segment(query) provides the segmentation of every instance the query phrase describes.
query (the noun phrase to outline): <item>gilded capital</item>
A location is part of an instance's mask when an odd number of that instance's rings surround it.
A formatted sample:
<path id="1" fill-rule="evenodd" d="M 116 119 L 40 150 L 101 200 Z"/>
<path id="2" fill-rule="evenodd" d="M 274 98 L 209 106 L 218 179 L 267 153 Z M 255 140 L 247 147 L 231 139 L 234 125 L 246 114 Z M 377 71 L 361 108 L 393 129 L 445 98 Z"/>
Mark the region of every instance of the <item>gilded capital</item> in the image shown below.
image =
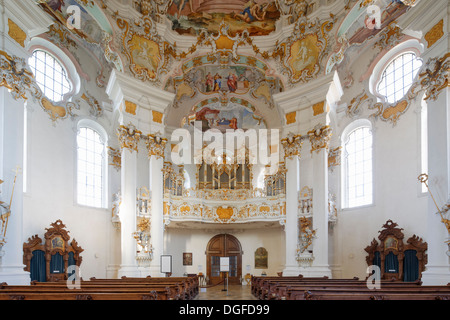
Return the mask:
<path id="1" fill-rule="evenodd" d="M 295 135 L 291 133 L 289 133 L 287 137 L 287 138 L 281 140 L 282 145 L 284 149 L 284 153 L 285 157 L 289 158 L 295 156 L 300 156 L 300 153 L 302 148 L 303 140 L 301 136 L 299 135 Z"/>
<path id="2" fill-rule="evenodd" d="M 127 148 L 132 152 L 133 150 L 137 152 L 138 150 L 138 143 L 139 143 L 142 132 L 138 130 L 131 124 L 127 127 L 122 125 L 118 128 L 118 136 L 121 149 L 126 148 Z"/>
<path id="3" fill-rule="evenodd" d="M 319 124 L 312 130 L 308 132 L 309 140 L 310 138 L 311 148 L 311 152 L 315 151 L 317 152 L 321 149 L 325 148 L 328 149 L 330 140 L 332 135 L 332 130 L 330 126 L 323 126 L 323 127 Z"/>
<path id="4" fill-rule="evenodd" d="M 158 136 L 153 134 L 149 134 L 147 137 L 146 142 L 148 150 L 148 156 L 150 157 L 153 155 L 157 157 L 157 158 L 161 157 L 164 158 L 164 154 L 165 146 L 167 142 L 167 139 Z"/>

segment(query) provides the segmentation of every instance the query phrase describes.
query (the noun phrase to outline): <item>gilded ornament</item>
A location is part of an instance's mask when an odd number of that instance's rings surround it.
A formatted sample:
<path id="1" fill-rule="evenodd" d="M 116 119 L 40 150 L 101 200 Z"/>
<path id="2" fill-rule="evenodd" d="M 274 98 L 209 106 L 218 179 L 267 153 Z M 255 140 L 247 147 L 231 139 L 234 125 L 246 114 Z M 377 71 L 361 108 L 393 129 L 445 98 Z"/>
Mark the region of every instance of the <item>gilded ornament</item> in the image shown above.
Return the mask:
<path id="1" fill-rule="evenodd" d="M 121 169 L 121 151 L 108 146 L 108 154 L 112 161 L 110 164 L 111 165 L 118 171 Z"/>
<path id="2" fill-rule="evenodd" d="M 402 31 L 398 25 L 395 21 L 393 21 L 386 27 L 380 32 L 379 37 L 380 39 L 374 44 L 374 48 L 378 48 L 381 52 L 381 50 L 386 50 L 395 46 L 400 43 L 401 40 L 404 35 Z"/>
<path id="3" fill-rule="evenodd" d="M 446 53 L 442 58 L 433 58 L 429 59 L 427 63 L 422 68 L 419 74 L 419 81 L 421 86 L 425 91 L 426 94 L 424 100 L 436 100 L 439 95 L 441 91 L 449 86 L 450 59 L 450 53 Z"/>
<path id="4" fill-rule="evenodd" d="M 341 165 L 341 154 L 342 146 L 332 149 L 330 149 L 328 156 L 328 168 L 332 170 L 333 170 L 334 167 Z"/>
<path id="5" fill-rule="evenodd" d="M 128 114 L 136 115 L 136 113 L 137 105 L 134 103 L 129 101 L 125 101 L 125 112 L 130 113 Z"/>
<path id="6" fill-rule="evenodd" d="M 326 111 L 325 108 L 325 106 L 326 102 L 324 101 L 317 103 L 312 106 L 313 112 L 313 116 L 316 116 L 322 114 Z"/>
<path id="7" fill-rule="evenodd" d="M 332 135 L 332 130 L 330 126 L 323 126 L 319 124 L 312 130 L 308 132 L 309 139 L 311 144 L 311 152 L 315 151 L 318 152 L 322 149 L 328 149 L 330 140 Z"/>
<path id="8" fill-rule="evenodd" d="M 298 252 L 300 255 L 304 253 L 312 244 L 313 239 L 316 237 L 316 230 L 312 230 L 312 224 L 310 219 L 305 217 L 301 217 L 299 220 L 300 229 L 299 240 L 300 240 Z"/>
<path id="9" fill-rule="evenodd" d="M 444 34 L 443 27 L 443 20 L 441 20 L 427 32 L 424 37 L 428 44 L 428 48 L 432 47 Z"/>
<path id="10" fill-rule="evenodd" d="M 152 111 L 153 122 L 159 123 L 162 124 L 163 113 L 153 110 Z"/>
<path id="11" fill-rule="evenodd" d="M 286 116 L 286 123 L 287 125 L 292 124 L 296 122 L 296 118 L 297 112 L 294 111 L 294 112 L 287 113 Z"/>
<path id="12" fill-rule="evenodd" d="M 148 157 L 155 156 L 158 158 L 164 158 L 164 154 L 165 148 L 167 141 L 167 139 L 158 136 L 158 135 L 152 134 L 147 135 L 146 143 L 148 151 Z"/>
<path id="13" fill-rule="evenodd" d="M 131 152 L 134 151 L 138 152 L 138 144 L 141 138 L 141 136 L 142 132 L 138 130 L 133 126 L 135 125 L 130 124 L 129 127 L 122 125 L 117 129 L 118 138 L 120 143 L 121 149 L 126 148 Z"/>
<path id="14" fill-rule="evenodd" d="M 284 154 L 285 158 L 290 158 L 294 156 L 300 156 L 301 148 L 302 150 L 303 138 L 299 135 L 295 135 L 291 133 L 290 132 L 286 138 L 281 140 L 282 145 L 284 149 Z"/>
<path id="15" fill-rule="evenodd" d="M 23 47 L 25 47 L 25 41 L 27 37 L 27 35 L 15 22 L 10 19 L 8 19 L 8 26 L 9 28 L 8 35 Z"/>

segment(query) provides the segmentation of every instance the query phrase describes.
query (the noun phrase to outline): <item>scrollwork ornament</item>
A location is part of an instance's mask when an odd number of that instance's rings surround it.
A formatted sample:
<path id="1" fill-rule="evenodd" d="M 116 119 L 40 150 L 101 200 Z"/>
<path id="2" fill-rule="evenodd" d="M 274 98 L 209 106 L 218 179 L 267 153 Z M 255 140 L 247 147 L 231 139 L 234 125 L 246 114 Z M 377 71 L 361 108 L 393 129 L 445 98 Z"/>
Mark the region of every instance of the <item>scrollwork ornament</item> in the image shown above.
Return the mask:
<path id="1" fill-rule="evenodd" d="M 319 152 L 321 148 L 322 149 L 328 149 L 329 147 L 330 140 L 332 135 L 332 130 L 330 126 L 323 126 L 319 124 L 312 130 L 308 132 L 309 139 L 311 144 L 311 153 L 314 151 Z"/>
<path id="2" fill-rule="evenodd" d="M 151 134 L 147 136 L 146 142 L 148 150 L 148 157 L 155 156 L 158 158 L 164 158 L 164 152 L 167 141 L 167 139 L 166 139 L 154 134 Z"/>
<path id="3" fill-rule="evenodd" d="M 303 138 L 299 135 L 295 135 L 291 133 L 289 133 L 287 137 L 287 138 L 281 140 L 282 145 L 284 149 L 285 158 L 291 158 L 295 156 L 300 156 L 301 151 L 303 142 Z"/>
<path id="4" fill-rule="evenodd" d="M 117 132 L 119 141 L 121 148 L 121 149 L 125 148 L 129 149 L 130 152 L 136 151 L 137 153 L 138 149 L 138 143 L 139 143 L 142 132 L 138 130 L 131 124 L 127 127 L 123 125 L 122 125 L 118 128 Z"/>
<path id="5" fill-rule="evenodd" d="M 450 66 L 450 51 L 441 58 L 432 58 L 428 60 L 428 61 L 422 69 L 419 75 L 419 81 L 421 86 L 425 91 L 425 100 L 429 100 L 433 101 L 437 99 L 441 91 L 449 86 Z"/>

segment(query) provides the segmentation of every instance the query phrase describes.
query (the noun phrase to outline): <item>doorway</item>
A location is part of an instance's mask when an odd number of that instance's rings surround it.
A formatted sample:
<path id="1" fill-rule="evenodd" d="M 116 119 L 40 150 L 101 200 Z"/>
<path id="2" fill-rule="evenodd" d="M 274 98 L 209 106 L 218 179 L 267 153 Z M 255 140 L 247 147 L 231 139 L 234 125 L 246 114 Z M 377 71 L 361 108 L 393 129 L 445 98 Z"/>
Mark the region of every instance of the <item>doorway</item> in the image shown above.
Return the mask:
<path id="1" fill-rule="evenodd" d="M 207 262 L 207 275 L 209 279 L 209 284 L 213 285 L 218 283 L 224 279 L 224 274 L 220 272 L 220 257 L 230 257 L 230 270 L 228 276 L 229 284 L 240 284 L 242 275 L 242 251 L 240 242 L 237 238 L 229 234 L 219 234 L 210 239 L 206 248 Z"/>

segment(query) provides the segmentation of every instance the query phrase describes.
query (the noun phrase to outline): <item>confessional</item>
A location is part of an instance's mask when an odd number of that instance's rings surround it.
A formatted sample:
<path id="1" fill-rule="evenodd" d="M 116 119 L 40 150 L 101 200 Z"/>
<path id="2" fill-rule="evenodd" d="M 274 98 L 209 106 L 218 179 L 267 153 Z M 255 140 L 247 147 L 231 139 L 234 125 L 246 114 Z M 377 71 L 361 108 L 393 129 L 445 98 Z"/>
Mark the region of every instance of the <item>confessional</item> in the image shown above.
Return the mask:
<path id="1" fill-rule="evenodd" d="M 67 280 L 69 276 L 75 272 L 74 268 L 68 268 L 72 266 L 80 267 L 82 260 L 80 253 L 84 251 L 78 244 L 75 239 L 70 241 L 69 231 L 65 230 L 65 226 L 60 219 L 55 222 L 52 223 L 50 228 L 46 228 L 46 232 L 44 235 L 44 241 L 36 234 L 28 239 L 23 245 L 23 262 L 25 266 L 24 270 L 30 272 L 31 281 L 45 282 L 50 281 Z"/>
<path id="2" fill-rule="evenodd" d="M 398 228 L 398 224 L 394 223 L 392 220 L 388 220 L 381 231 L 378 237 L 379 242 L 374 238 L 371 244 L 364 249 L 368 254 L 366 261 L 369 266 L 374 265 L 380 267 L 381 279 L 390 280 L 395 280 L 407 282 L 413 282 L 421 279 L 421 277 L 427 263 L 427 243 L 420 238 L 414 235 L 407 240 L 405 245 L 404 240 L 403 228 Z"/>

